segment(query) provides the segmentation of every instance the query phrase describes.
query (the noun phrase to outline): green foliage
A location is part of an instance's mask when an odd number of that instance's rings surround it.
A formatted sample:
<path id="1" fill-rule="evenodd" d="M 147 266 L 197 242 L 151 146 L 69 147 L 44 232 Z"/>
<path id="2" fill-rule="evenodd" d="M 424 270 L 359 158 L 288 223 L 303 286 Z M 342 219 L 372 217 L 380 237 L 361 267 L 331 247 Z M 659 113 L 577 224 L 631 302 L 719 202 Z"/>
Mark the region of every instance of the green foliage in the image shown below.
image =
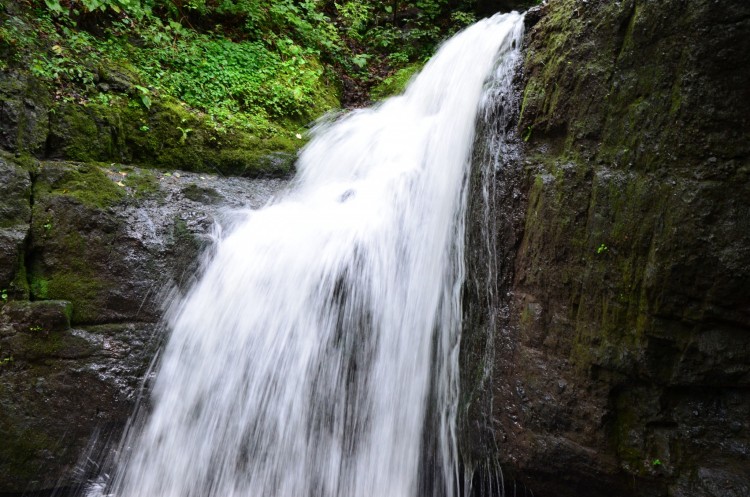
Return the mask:
<path id="1" fill-rule="evenodd" d="M 597 247 L 596 252 L 598 254 L 602 254 L 608 251 L 609 250 L 607 246 L 603 243 Z"/>
<path id="2" fill-rule="evenodd" d="M 361 29 L 366 32 L 368 49 L 379 53 L 396 65 L 425 59 L 430 56 L 439 42 L 475 21 L 477 17 L 471 12 L 474 2 L 449 2 L 445 0 L 410 0 L 386 4 L 372 2 L 371 18 Z M 363 25 L 360 20 L 359 26 Z"/>
<path id="3" fill-rule="evenodd" d="M 3 289 L 1 290 L 0 291 L 0 300 L 4 301 L 2 302 L 7 302 L 8 298 L 8 291 L 7 289 Z"/>
<path id="4" fill-rule="evenodd" d="M 177 130 L 181 131 L 181 136 L 179 140 L 180 144 L 185 144 L 187 140 L 189 133 L 193 131 L 191 128 L 183 128 L 179 126 L 177 126 Z"/>
<path id="5" fill-rule="evenodd" d="M 55 89 L 55 99 L 82 105 L 93 103 L 116 106 L 123 98 L 132 106 L 151 111 L 163 97 L 179 99 L 217 131 L 224 132 L 239 128 L 265 138 L 280 134 L 292 137 L 303 125 L 335 105 L 336 98 L 331 88 L 334 72 L 343 73 L 367 88 L 410 64 L 426 59 L 440 40 L 473 21 L 473 0 L 407 0 L 388 3 L 360 0 L 26 0 L 22 15 L 0 15 L 0 71 L 14 65 L 25 68 Z M 127 66 L 127 81 L 110 81 L 108 70 Z M 184 144 L 189 138 L 190 129 L 182 125 L 178 139 Z"/>
<path id="6" fill-rule="evenodd" d="M 454 29 L 459 29 L 467 26 L 476 22 L 477 18 L 474 13 L 470 12 L 462 11 L 456 11 L 451 14 L 451 19 Z"/>
<path id="7" fill-rule="evenodd" d="M 341 4 L 337 3 L 334 4 L 338 14 L 338 18 L 343 32 L 347 37 L 360 43 L 365 42 L 365 35 L 367 27 L 372 22 L 374 6 L 366 2 L 354 1 L 347 1 Z"/>
<path id="8" fill-rule="evenodd" d="M 63 100 L 85 104 L 92 100 L 109 105 L 113 97 L 97 86 L 103 68 L 127 64 L 135 77 L 127 92 L 132 101 L 149 111 L 160 94 L 181 100 L 197 111 L 203 112 L 216 129 L 239 127 L 265 136 L 279 132 L 278 121 L 285 119 L 305 123 L 330 108 L 335 99 L 328 88 L 330 79 L 320 61 L 321 56 L 333 57 L 343 45 L 334 26 L 322 11 L 322 3 L 310 0 L 304 2 L 241 0 L 170 2 L 151 0 L 94 1 L 81 3 L 50 0 L 45 4 L 47 12 L 14 28 L 0 31 L 0 41 L 7 38 L 23 48 L 19 51 L 34 54 L 28 66 L 34 75 L 61 88 Z M 43 44 L 26 33 L 33 24 L 49 35 Z M 80 28 L 96 15 L 97 36 Z M 211 22 L 219 19 L 233 22 L 230 28 Z"/>
<path id="9" fill-rule="evenodd" d="M 148 110 L 151 108 L 151 99 L 149 95 L 149 90 L 143 86 L 137 85 L 132 86 L 137 90 L 140 101 L 144 108 Z"/>
<path id="10" fill-rule="evenodd" d="M 236 43 L 227 39 L 199 36 L 191 40 L 181 40 L 173 47 L 148 49 L 141 52 L 139 61 L 149 78 L 169 93 L 193 107 L 209 111 L 211 115 L 223 120 L 229 119 L 232 113 L 246 112 L 262 116 L 289 116 L 300 117 L 307 114 L 305 109 L 313 105 L 317 81 L 322 75 L 322 70 L 301 47 L 288 38 L 276 40 L 279 52 L 271 51 L 261 42 Z"/>
<path id="11" fill-rule="evenodd" d="M 84 13 L 110 12 L 116 14 L 123 14 L 139 18 L 143 17 L 151 13 L 150 6 L 151 2 L 138 0 L 85 0 L 62 2 L 59 0 L 44 0 L 44 3 L 50 12 L 57 15 L 64 15 Z"/>

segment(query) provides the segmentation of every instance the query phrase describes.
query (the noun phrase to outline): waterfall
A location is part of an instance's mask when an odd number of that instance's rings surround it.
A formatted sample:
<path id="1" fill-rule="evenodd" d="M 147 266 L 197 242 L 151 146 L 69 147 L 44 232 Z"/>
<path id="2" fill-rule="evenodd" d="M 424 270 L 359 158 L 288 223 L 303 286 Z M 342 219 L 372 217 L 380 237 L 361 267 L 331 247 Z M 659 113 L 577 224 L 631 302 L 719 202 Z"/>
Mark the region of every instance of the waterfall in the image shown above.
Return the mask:
<path id="1" fill-rule="evenodd" d="M 287 194 L 263 209 L 238 213 L 240 220 L 221 235 L 198 282 L 170 315 L 171 334 L 152 391 L 153 408 L 141 429 L 125 441 L 118 469 L 104 492 L 120 497 L 297 496 L 400 497 L 423 495 L 454 495 L 458 486 L 455 436 L 463 265 L 464 222 L 470 158 L 478 109 L 485 93 L 497 91 L 489 81 L 500 66 L 499 59 L 519 49 L 523 17 L 514 12 L 478 22 L 446 42 L 404 93 L 372 109 L 355 111 L 335 121 L 319 124 L 299 158 L 297 175 Z"/>

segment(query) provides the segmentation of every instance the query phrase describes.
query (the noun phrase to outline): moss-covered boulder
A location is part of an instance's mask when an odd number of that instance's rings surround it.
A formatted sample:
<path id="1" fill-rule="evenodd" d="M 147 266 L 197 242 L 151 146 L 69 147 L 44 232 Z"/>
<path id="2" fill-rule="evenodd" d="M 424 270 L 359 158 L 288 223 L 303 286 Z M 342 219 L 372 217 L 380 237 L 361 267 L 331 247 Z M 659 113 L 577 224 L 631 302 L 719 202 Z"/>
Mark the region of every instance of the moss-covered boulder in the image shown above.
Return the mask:
<path id="1" fill-rule="evenodd" d="M 13 494 L 80 485 L 105 457 L 101 452 L 113 445 L 130 415 L 145 374 L 165 333 L 159 322 L 165 306 L 190 284 L 211 227 L 226 206 L 261 206 L 285 183 L 278 179 L 251 180 L 185 172 L 142 169 L 116 164 L 20 161 L 9 155 L 0 160 L 0 216 L 19 234 L 9 253 L 0 252 L 0 268 L 8 268 L 8 289 L 0 303 L 0 431 L 4 436 L 0 449 L 0 494 Z M 17 280 L 21 291 L 11 285 Z"/>
<path id="2" fill-rule="evenodd" d="M 37 78 L 23 71 L 0 71 L 0 150 L 31 155 L 39 159 L 112 162 L 144 166 L 250 177 L 288 176 L 292 172 L 298 149 L 305 143 L 298 136 L 299 124 L 289 123 L 289 130 L 269 134 L 265 131 L 254 132 L 238 127 L 227 127 L 211 121 L 208 117 L 171 98 L 153 96 L 147 109 L 136 97 L 123 93 L 102 93 L 102 101 L 53 100 L 49 89 Z"/>
<path id="3" fill-rule="evenodd" d="M 56 105 L 50 119 L 50 131 L 47 157 L 80 161 L 96 161 L 138 164 L 143 166 L 251 177 L 266 176 L 286 176 L 292 172 L 297 150 L 304 142 L 299 138 L 280 135 L 264 138 L 239 129 L 228 130 L 208 124 L 205 117 L 190 111 L 177 102 L 168 99 L 157 100 L 147 109 L 140 105 L 133 105 L 131 100 L 118 99 L 107 104 L 91 103 L 84 106 L 69 102 Z"/>
<path id="4" fill-rule="evenodd" d="M 122 68 L 101 69 L 98 99 L 60 98 L 39 78 L 20 68 L 0 70 L 0 150 L 29 155 L 41 159 L 134 164 L 145 167 L 172 169 L 249 177 L 283 177 L 292 174 L 298 150 L 304 144 L 300 122 L 278 119 L 277 130 L 255 129 L 215 122 L 206 115 L 173 98 L 151 93 L 147 107 L 139 97 L 140 82 L 134 74 Z M 331 90 L 321 82 L 315 112 L 323 112 L 337 104 Z"/>
<path id="5" fill-rule="evenodd" d="M 468 466 L 490 468 L 499 460 L 507 481 L 526 486 L 538 496 L 620 495 L 713 497 L 746 494 L 750 488 L 750 393 L 750 133 L 750 67 L 743 61 L 750 50 L 750 5 L 745 2 L 556 0 L 531 17 L 520 91 L 518 136 L 525 140 L 525 159 L 498 172 L 491 227 L 471 223 L 466 331 L 462 343 L 464 428 L 462 450 Z M 498 288 L 494 312 L 486 311 L 487 288 Z M 474 203 L 472 218 L 486 219 L 481 200 Z M 496 256 L 482 253 L 490 235 Z"/>
<path id="6" fill-rule="evenodd" d="M 174 39 L 167 40 L 157 27 L 176 21 L 169 13 L 115 8 L 105 15 L 100 8 L 60 9 L 31 2 L 0 3 L 0 149 L 30 155 L 41 160 L 99 161 L 250 177 L 290 175 L 308 123 L 339 105 L 336 78 L 330 67 L 322 63 L 318 43 L 309 38 L 269 45 L 250 40 L 239 25 L 227 29 L 203 30 L 216 22 L 177 29 Z M 121 23 L 119 15 L 141 19 L 136 23 Z"/>

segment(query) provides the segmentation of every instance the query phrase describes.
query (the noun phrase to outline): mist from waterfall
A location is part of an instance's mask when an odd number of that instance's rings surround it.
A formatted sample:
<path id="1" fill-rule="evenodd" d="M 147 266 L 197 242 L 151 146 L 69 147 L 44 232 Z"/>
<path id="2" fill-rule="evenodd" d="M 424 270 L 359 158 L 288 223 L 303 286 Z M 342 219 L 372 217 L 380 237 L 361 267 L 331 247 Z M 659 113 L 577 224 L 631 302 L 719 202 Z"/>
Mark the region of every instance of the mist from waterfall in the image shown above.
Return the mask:
<path id="1" fill-rule="evenodd" d="M 517 55 L 523 30 L 523 17 L 515 12 L 480 21 L 447 41 L 401 96 L 317 126 L 298 160 L 298 173 L 286 195 L 261 210 L 238 212 L 236 222 L 221 235 L 198 282 L 170 314 L 171 333 L 152 390 L 153 409 L 144 425 L 125 441 L 116 472 L 102 492 L 120 497 L 301 496 L 381 497 L 440 496 L 457 494 L 455 419 L 458 395 L 458 353 L 461 318 L 461 290 L 464 274 L 464 224 L 469 166 L 477 113 L 501 81 L 511 83 L 501 59 Z"/>

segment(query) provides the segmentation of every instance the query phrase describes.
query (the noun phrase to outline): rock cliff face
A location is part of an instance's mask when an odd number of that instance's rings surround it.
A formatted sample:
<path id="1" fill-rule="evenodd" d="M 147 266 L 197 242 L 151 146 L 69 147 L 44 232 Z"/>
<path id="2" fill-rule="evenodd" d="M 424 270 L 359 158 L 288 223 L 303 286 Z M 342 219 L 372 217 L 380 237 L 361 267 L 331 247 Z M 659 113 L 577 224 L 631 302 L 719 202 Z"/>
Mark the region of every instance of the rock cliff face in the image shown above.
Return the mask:
<path id="1" fill-rule="evenodd" d="M 21 161 L 7 154 L 0 156 L 0 404 L 0 495 L 79 485 L 108 442 L 116 441 L 132 411 L 141 383 L 165 333 L 158 321 L 171 297 L 185 287 L 208 240 L 208 231 L 224 206 L 260 206 L 285 184 L 283 180 L 247 180 L 177 172 L 167 173 L 112 164 L 106 167 L 82 163 Z"/>
<path id="2" fill-rule="evenodd" d="M 527 487 L 537 496 L 740 496 L 750 494 L 750 84 L 750 3 L 739 1 L 551 0 L 545 7 L 529 14 L 525 60 L 519 80 L 520 99 L 517 132 L 523 142 L 524 160 L 495 172 L 492 215 L 482 224 L 485 206 L 474 200 L 468 237 L 469 273 L 466 290 L 466 323 L 462 347 L 462 458 L 481 495 L 498 466 L 503 468 L 506 485 Z M 479 175 L 475 175 L 473 197 L 479 197 Z"/>

